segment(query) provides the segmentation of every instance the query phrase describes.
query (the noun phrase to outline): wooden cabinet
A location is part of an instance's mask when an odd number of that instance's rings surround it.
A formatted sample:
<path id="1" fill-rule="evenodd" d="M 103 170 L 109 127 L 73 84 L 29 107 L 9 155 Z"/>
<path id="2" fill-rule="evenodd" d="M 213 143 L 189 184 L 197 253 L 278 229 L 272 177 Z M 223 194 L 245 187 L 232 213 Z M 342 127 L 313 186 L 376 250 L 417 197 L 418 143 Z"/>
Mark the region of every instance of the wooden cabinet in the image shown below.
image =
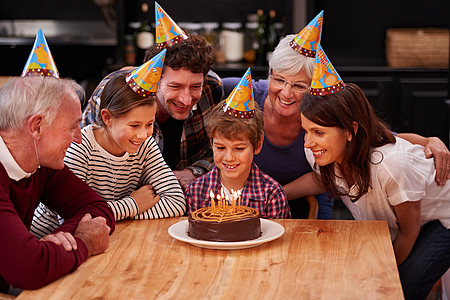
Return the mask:
<path id="1" fill-rule="evenodd" d="M 347 76 L 344 74 L 340 74 L 344 81 L 353 83 L 359 86 L 364 92 L 376 112 L 377 116 L 386 122 L 392 127 L 398 128 L 397 119 L 396 117 L 399 113 L 395 99 L 397 99 L 394 77 L 390 76 L 378 75 L 360 76 L 352 76 L 354 75 Z"/>
<path id="2" fill-rule="evenodd" d="M 400 78 L 399 86 L 400 86 L 401 101 L 400 103 L 401 107 L 399 119 L 400 123 L 400 131 L 407 132 L 414 132 L 424 136 L 438 136 L 449 146 L 449 116 L 450 104 L 448 99 L 447 90 L 448 82 L 447 78 Z"/>
<path id="3" fill-rule="evenodd" d="M 389 124 L 394 131 L 416 133 L 425 136 L 437 136 L 449 147 L 449 120 L 450 112 L 448 69 L 395 69 L 383 67 L 366 67 L 360 68 L 344 67 L 337 68 L 344 82 L 352 82 L 361 87 L 379 116 Z"/>

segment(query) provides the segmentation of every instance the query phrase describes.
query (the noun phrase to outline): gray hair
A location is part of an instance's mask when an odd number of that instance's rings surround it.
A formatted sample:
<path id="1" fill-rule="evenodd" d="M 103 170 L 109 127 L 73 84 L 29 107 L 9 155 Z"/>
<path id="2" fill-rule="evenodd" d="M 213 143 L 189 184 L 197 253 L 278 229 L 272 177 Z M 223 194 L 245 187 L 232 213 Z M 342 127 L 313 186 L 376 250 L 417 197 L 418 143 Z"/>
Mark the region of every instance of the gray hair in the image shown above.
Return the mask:
<path id="1" fill-rule="evenodd" d="M 26 78 L 19 77 L 15 77 L 7 81 L 0 90 L 0 130 L 19 130 L 32 115 L 40 114 L 44 116 L 46 124 L 51 125 L 55 118 L 62 102 L 62 99 L 67 93 L 66 87 L 76 92 L 79 97 L 84 95 L 84 91 L 82 87 L 72 79 L 59 79 L 49 76 L 31 76 Z"/>
<path id="2" fill-rule="evenodd" d="M 279 43 L 275 49 L 271 58 L 269 62 L 269 69 L 288 75 L 294 75 L 304 69 L 307 75 L 311 80 L 314 67 L 314 63 L 315 59 L 300 54 L 291 48 L 289 44 L 295 37 L 296 35 L 291 34 L 281 39 Z"/>

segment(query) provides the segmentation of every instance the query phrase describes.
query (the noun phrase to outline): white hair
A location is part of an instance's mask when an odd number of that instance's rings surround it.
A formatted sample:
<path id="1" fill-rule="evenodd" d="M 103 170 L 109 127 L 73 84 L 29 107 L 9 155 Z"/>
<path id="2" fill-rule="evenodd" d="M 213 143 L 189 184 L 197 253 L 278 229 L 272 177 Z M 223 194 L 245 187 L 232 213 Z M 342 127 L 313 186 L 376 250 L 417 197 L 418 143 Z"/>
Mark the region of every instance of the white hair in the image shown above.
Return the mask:
<path id="1" fill-rule="evenodd" d="M 7 81 L 0 90 L 0 130 L 19 130 L 31 116 L 38 114 L 43 115 L 46 123 L 50 125 L 55 119 L 59 108 L 62 103 L 62 99 L 67 93 L 67 88 L 71 89 L 79 95 L 84 95 L 84 91 L 82 87 L 73 80 L 69 79 L 59 79 L 49 76 L 32 76 L 28 77 L 15 77 Z"/>
<path id="2" fill-rule="evenodd" d="M 269 69 L 288 75 L 294 75 L 301 71 L 301 70 L 305 70 L 307 75 L 311 80 L 314 67 L 315 58 L 307 57 L 295 51 L 289 44 L 295 37 L 296 35 L 291 34 L 281 39 L 279 43 L 275 49 L 271 58 L 269 62 Z"/>

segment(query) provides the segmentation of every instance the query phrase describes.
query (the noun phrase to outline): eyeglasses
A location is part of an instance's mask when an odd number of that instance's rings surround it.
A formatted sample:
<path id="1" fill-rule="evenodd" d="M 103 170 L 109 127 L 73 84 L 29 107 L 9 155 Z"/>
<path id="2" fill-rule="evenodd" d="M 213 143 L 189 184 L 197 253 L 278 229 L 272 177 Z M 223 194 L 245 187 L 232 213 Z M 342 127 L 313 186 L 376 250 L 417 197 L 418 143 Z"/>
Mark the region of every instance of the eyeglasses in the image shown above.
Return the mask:
<path id="1" fill-rule="evenodd" d="M 303 83 L 298 83 L 290 82 L 282 78 L 276 77 L 274 75 L 270 75 L 271 81 L 276 87 L 283 88 L 288 84 L 291 86 L 291 90 L 296 93 L 302 93 L 308 91 L 310 87 L 307 84 Z"/>

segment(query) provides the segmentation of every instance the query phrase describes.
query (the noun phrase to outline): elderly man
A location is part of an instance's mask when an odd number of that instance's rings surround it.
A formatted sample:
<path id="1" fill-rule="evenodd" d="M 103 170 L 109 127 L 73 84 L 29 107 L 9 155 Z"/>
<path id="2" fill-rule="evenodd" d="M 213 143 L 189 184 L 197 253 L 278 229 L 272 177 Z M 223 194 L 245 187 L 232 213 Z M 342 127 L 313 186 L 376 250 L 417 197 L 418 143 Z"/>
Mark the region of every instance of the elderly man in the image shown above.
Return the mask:
<path id="1" fill-rule="evenodd" d="M 10 286 L 23 289 L 35 289 L 43 286 L 74 270 L 90 256 L 104 252 L 109 244 L 109 234 L 114 231 L 114 218 L 112 212 L 105 202 L 96 193 L 69 170 L 63 161 L 66 150 L 72 142 L 81 142 L 81 132 L 79 126 L 81 119 L 81 108 L 77 92 L 83 89 L 73 81 L 65 79 L 58 79 L 51 76 L 32 76 L 10 79 L 0 90 L 0 282 L 0 292 L 6 293 Z M 38 240 L 28 231 L 32 221 L 33 213 L 40 200 L 59 213 L 66 221 L 52 234 Z"/>
<path id="2" fill-rule="evenodd" d="M 211 170 L 213 165 L 212 150 L 204 126 L 204 119 L 206 115 L 223 97 L 223 88 L 221 79 L 215 73 L 210 70 L 214 60 L 212 47 L 207 44 L 205 39 L 197 34 L 175 44 L 167 47 L 163 71 L 157 92 L 158 108 L 153 136 L 157 142 L 165 160 L 174 172 L 183 189 L 196 178 Z M 104 86 L 112 77 L 121 72 L 127 72 L 134 67 L 126 67 L 107 75 L 93 93 L 83 114 L 82 126 L 95 122 L 100 110 L 100 97 Z M 146 51 L 145 61 L 153 57 L 162 50 L 158 46 L 153 46 Z"/>

